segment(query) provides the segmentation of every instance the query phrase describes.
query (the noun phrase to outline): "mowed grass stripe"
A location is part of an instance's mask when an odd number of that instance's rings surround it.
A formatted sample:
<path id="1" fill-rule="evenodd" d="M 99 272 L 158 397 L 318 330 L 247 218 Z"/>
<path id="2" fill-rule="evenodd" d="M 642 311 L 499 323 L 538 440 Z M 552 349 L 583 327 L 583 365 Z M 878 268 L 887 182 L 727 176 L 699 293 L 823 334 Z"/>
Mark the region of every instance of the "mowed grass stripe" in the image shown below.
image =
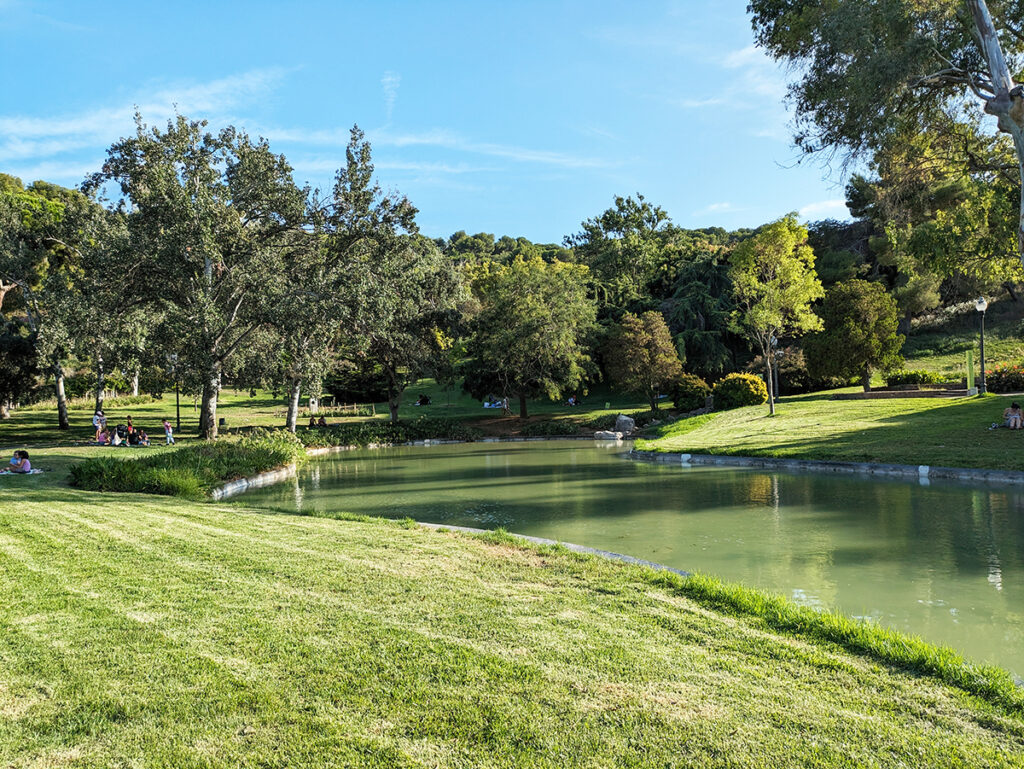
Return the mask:
<path id="1" fill-rule="evenodd" d="M 933 679 L 899 674 L 833 648 L 777 636 L 746 620 L 722 616 L 637 578 L 639 572 L 614 564 L 382 523 L 342 522 L 130 497 L 115 506 L 79 493 L 74 504 L 47 502 L 0 510 L 0 591 L 11 598 L 0 609 L 0 712 L 16 714 L 0 721 L 0 764 L 107 766 L 132 760 L 148 766 L 461 766 L 842 765 L 1021 766 L 1024 723 Z"/>

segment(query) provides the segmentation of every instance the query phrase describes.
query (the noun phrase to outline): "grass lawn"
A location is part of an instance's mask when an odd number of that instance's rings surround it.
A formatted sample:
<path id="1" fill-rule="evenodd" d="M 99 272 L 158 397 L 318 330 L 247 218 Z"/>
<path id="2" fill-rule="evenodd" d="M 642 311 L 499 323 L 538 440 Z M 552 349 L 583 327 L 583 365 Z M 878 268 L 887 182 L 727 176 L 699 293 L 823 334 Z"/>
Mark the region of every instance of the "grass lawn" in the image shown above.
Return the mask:
<path id="1" fill-rule="evenodd" d="M 658 431 L 654 440 L 639 441 L 636 447 L 651 450 L 757 456 L 1024 470 L 1024 431 L 988 430 L 990 423 L 1000 421 L 1003 410 L 1013 398 L 993 395 L 960 399 L 923 398 L 862 401 L 830 401 L 830 392 L 782 398 L 774 418 L 767 415 L 767 406 L 749 407 L 673 423 Z"/>
<path id="2" fill-rule="evenodd" d="M 378 767 L 771 766 L 1024 766 L 1024 717 L 926 676 L 910 674 L 829 645 L 774 633 L 759 620 L 718 613 L 655 581 L 644 570 L 551 549 L 521 549 L 501 541 L 404 527 L 400 524 L 277 515 L 246 508 L 131 495 L 101 495 L 64 489 L 42 476 L 44 484 L 0 501 L 0 765 L 94 767 L 374 766 Z"/>
<path id="3" fill-rule="evenodd" d="M 979 366 L 980 317 L 975 310 L 951 318 L 939 328 L 916 331 L 909 336 L 903 348 L 907 369 L 924 369 L 963 377 L 965 373 L 965 355 L 968 350 L 973 351 L 975 369 Z M 986 368 L 990 369 L 996 365 L 1009 363 L 1018 364 L 1024 362 L 1024 340 L 1022 336 L 1024 305 L 1005 300 L 991 303 L 986 314 Z"/>

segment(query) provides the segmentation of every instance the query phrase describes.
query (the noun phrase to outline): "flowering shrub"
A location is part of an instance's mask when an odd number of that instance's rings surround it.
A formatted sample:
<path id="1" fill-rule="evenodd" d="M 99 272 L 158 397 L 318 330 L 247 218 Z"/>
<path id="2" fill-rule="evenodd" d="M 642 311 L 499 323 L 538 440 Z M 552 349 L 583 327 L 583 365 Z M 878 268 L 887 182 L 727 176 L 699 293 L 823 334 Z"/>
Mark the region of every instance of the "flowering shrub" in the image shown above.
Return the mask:
<path id="1" fill-rule="evenodd" d="M 986 386 L 989 391 L 1000 393 L 1024 391 L 1024 367 L 1017 365 L 1002 365 L 985 372 Z"/>

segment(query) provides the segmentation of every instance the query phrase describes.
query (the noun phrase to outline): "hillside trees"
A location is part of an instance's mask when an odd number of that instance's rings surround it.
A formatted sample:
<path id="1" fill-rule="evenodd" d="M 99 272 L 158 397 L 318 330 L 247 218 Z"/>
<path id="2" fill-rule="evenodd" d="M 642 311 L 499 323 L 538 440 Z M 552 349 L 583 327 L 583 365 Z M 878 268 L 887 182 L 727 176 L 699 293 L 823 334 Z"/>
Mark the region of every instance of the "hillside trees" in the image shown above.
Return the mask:
<path id="1" fill-rule="evenodd" d="M 942 133 L 959 122 L 957 114 L 978 114 L 978 108 L 995 117 L 998 130 L 1011 138 L 1015 164 L 1017 254 L 1024 258 L 1024 199 L 1019 192 L 1024 168 L 1024 88 L 1015 82 L 1010 67 L 1019 68 L 1024 49 L 1024 1 L 1014 0 L 993 1 L 994 17 L 985 0 L 931 2 L 850 0 L 842 3 L 822 3 L 817 0 L 751 0 L 749 8 L 757 41 L 774 58 L 788 62 L 801 76 L 790 88 L 790 98 L 796 109 L 796 145 L 808 152 L 843 150 L 858 158 L 877 151 L 901 133 Z"/>
<path id="2" fill-rule="evenodd" d="M 465 389 L 478 399 L 493 394 L 519 399 L 521 419 L 528 417 L 527 398 L 544 395 L 557 400 L 564 392 L 577 388 L 584 380 L 590 360 L 585 343 L 595 321 L 596 309 L 588 294 L 589 271 L 585 266 L 555 261 L 548 263 L 538 256 L 527 259 L 518 256 L 509 264 L 485 263 L 473 274 L 473 293 L 480 307 L 470 322 L 471 334 L 467 344 L 468 360 L 463 370 Z"/>
<path id="3" fill-rule="evenodd" d="M 775 413 L 772 373 L 776 342 L 782 335 L 793 336 L 821 328 L 821 321 L 811 310 L 810 303 L 822 297 L 824 292 L 814 272 L 814 253 L 807 243 L 808 230 L 797 222 L 792 214 L 762 228 L 757 234 L 739 244 L 732 254 L 730 274 L 733 283 L 736 306 L 734 313 L 734 328 L 748 333 L 759 349 L 765 363 L 765 380 L 768 385 L 769 413 Z"/>
<path id="4" fill-rule="evenodd" d="M 92 177 L 93 187 L 114 181 L 131 205 L 127 218 L 130 240 L 120 254 L 118 278 L 139 289 L 139 301 L 158 308 L 168 337 L 180 340 L 183 358 L 202 378 L 201 436 L 213 439 L 217 434 L 216 409 L 223 365 L 256 330 L 271 322 L 285 285 L 282 265 L 291 237 L 306 223 L 306 194 L 294 184 L 286 159 L 271 153 L 265 141 L 256 141 L 230 127 L 215 135 L 205 130 L 205 122 L 190 121 L 179 115 L 163 131 L 146 127 L 137 115 L 135 136 L 122 139 L 110 148 L 102 170 Z"/>
<path id="5" fill-rule="evenodd" d="M 871 375 L 874 370 L 886 370 L 898 367 L 902 361 L 900 353 L 905 337 L 897 333 L 899 318 L 897 304 L 881 284 L 862 280 L 853 280 L 832 286 L 817 311 L 823 322 L 823 329 L 808 336 L 804 344 L 809 369 L 814 377 L 823 379 L 830 378 L 848 379 L 860 376 L 865 392 L 870 390 Z"/>
<path id="6" fill-rule="evenodd" d="M 658 394 L 666 391 L 678 382 L 684 371 L 667 325 L 660 312 L 648 311 L 639 316 L 627 312 L 610 335 L 605 347 L 604 357 L 605 369 L 612 384 L 625 391 L 640 394 L 647 398 L 652 411 L 658 411 Z"/>

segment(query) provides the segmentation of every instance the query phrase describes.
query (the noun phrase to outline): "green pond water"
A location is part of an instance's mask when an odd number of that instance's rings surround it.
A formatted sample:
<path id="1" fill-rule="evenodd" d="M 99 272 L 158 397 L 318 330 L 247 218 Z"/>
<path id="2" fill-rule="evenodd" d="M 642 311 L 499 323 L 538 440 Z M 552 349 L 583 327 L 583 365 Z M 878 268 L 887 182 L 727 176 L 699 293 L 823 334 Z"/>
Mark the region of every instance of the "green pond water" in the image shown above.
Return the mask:
<path id="1" fill-rule="evenodd" d="M 482 528 L 496 528 L 613 551 L 781 593 L 802 604 L 833 608 L 955 647 L 974 660 L 993 662 L 1024 676 L 1024 489 L 868 479 L 862 477 L 648 464 L 623 459 L 624 448 L 576 441 L 444 445 L 343 452 L 310 462 L 294 481 L 244 494 L 240 502 L 306 512 L 342 511 Z"/>

